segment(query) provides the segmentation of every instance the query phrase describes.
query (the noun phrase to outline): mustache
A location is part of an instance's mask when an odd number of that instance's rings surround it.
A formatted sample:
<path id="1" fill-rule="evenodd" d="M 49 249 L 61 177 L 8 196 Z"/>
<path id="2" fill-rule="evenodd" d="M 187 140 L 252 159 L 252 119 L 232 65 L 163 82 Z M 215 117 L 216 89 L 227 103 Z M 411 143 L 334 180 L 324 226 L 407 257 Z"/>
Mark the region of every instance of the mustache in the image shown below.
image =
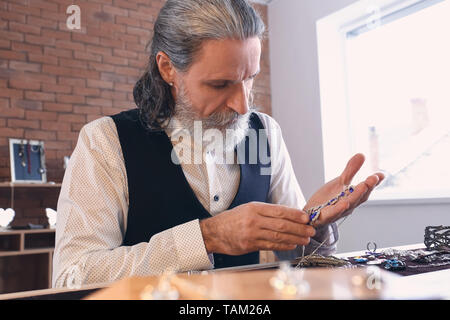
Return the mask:
<path id="1" fill-rule="evenodd" d="M 214 124 L 221 127 L 227 126 L 235 122 L 239 119 L 241 115 L 232 109 L 231 111 L 225 112 L 216 112 L 212 114 L 206 119 L 205 120 L 210 123 Z"/>
<path id="2" fill-rule="evenodd" d="M 256 111 L 256 109 L 253 105 L 254 97 L 253 92 L 250 93 L 248 100 L 248 107 L 249 105 L 248 111 L 244 114 L 240 114 L 233 110 L 223 112 L 219 111 L 212 113 L 208 118 L 204 120 L 205 125 L 213 127 L 214 126 L 225 128 L 232 126 L 233 124 L 237 124 L 241 123 L 243 119 L 247 120 L 252 112 Z"/>
<path id="3" fill-rule="evenodd" d="M 248 111 L 244 114 L 240 114 L 233 110 L 225 112 L 216 112 L 212 114 L 206 119 L 202 120 L 205 127 L 215 127 L 222 128 L 227 129 L 225 128 L 233 129 L 233 126 L 238 126 L 244 124 L 243 120 L 247 120 L 252 112 L 257 110 L 253 107 L 249 107 Z"/>
<path id="4" fill-rule="evenodd" d="M 213 128 L 221 130 L 232 129 L 236 130 L 243 129 L 247 126 L 251 113 L 257 111 L 257 108 L 253 106 L 254 100 L 254 94 L 253 90 L 250 91 L 247 100 L 248 109 L 245 114 L 241 114 L 228 107 L 223 110 L 219 110 L 212 113 L 206 118 L 200 118 L 198 114 L 196 113 L 193 105 L 189 98 L 184 84 L 180 84 L 180 90 L 175 107 L 175 116 L 182 121 L 182 122 L 188 129 L 192 129 L 194 121 L 201 121 L 204 129 L 211 129 Z"/>

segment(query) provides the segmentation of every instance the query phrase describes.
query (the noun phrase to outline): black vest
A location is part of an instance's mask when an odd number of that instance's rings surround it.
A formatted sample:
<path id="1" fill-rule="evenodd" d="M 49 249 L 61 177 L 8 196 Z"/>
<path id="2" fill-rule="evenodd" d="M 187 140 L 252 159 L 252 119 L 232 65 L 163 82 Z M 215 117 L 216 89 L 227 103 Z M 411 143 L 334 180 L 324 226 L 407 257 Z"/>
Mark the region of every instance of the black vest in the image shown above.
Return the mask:
<path id="1" fill-rule="evenodd" d="M 172 162 L 171 155 L 173 146 L 165 131 L 153 132 L 147 130 L 140 120 L 138 108 L 111 116 L 115 122 L 123 154 L 127 174 L 129 197 L 128 221 L 123 246 L 130 246 L 143 242 L 148 242 L 153 235 L 181 224 L 198 219 L 203 219 L 211 217 L 210 213 L 206 210 L 197 198 L 186 179 L 181 166 Z M 261 168 L 270 169 L 270 162 L 266 164 L 261 163 L 259 155 L 260 135 L 257 135 L 258 141 L 258 155 L 256 164 L 249 163 L 249 137 L 245 142 L 245 163 L 240 165 L 240 184 L 236 195 L 229 208 L 230 209 L 250 201 L 267 202 L 270 183 L 270 175 L 260 175 Z M 214 268 L 220 268 L 259 263 L 259 252 L 253 252 L 248 254 L 237 256 L 214 254 Z M 253 113 L 250 118 L 250 127 L 259 130 L 264 128 L 257 114 Z M 267 154 L 270 158 L 270 148 L 266 142 Z"/>

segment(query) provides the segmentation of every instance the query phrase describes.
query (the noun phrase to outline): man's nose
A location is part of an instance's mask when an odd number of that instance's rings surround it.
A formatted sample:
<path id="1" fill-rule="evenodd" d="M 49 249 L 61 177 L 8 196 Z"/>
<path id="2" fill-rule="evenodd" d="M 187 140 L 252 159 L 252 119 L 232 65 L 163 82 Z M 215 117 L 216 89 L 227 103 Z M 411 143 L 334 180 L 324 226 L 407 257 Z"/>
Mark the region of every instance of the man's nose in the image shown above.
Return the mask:
<path id="1" fill-rule="evenodd" d="M 246 86 L 244 81 L 241 82 L 237 84 L 236 84 L 234 89 L 233 94 L 229 99 L 227 103 L 228 107 L 232 109 L 238 113 L 242 115 L 247 113 L 248 111 L 248 93 L 249 89 Z"/>

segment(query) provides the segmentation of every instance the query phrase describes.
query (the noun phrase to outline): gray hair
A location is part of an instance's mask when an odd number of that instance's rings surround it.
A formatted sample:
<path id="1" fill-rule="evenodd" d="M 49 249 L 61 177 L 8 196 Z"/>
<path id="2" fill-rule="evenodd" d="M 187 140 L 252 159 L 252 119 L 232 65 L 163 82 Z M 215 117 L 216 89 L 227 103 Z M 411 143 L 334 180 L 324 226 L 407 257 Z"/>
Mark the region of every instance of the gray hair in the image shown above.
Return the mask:
<path id="1" fill-rule="evenodd" d="M 133 92 L 135 102 L 140 110 L 141 121 L 152 131 L 159 131 L 163 129 L 163 123 L 174 115 L 175 109 L 175 102 L 170 90 L 170 87 L 161 77 L 156 60 L 156 56 L 161 50 L 169 57 L 174 67 L 181 72 L 187 71 L 194 61 L 197 53 L 201 48 L 203 41 L 208 40 L 234 39 L 243 40 L 254 37 L 258 37 L 262 40 L 264 36 L 265 26 L 260 16 L 247 0 L 168 0 L 160 12 L 154 26 L 153 37 L 149 44 L 150 48 L 150 58 L 145 72 L 135 85 Z"/>

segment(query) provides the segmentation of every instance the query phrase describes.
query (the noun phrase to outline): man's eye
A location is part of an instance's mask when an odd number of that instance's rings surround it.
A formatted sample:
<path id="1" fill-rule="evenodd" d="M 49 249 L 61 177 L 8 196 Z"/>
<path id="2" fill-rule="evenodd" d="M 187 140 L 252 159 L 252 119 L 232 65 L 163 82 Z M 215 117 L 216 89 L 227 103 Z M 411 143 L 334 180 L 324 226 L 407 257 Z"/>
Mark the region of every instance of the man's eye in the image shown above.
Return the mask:
<path id="1" fill-rule="evenodd" d="M 222 84 L 212 85 L 213 88 L 218 89 L 222 89 L 228 86 L 227 85 L 225 82 L 224 84 Z"/>

